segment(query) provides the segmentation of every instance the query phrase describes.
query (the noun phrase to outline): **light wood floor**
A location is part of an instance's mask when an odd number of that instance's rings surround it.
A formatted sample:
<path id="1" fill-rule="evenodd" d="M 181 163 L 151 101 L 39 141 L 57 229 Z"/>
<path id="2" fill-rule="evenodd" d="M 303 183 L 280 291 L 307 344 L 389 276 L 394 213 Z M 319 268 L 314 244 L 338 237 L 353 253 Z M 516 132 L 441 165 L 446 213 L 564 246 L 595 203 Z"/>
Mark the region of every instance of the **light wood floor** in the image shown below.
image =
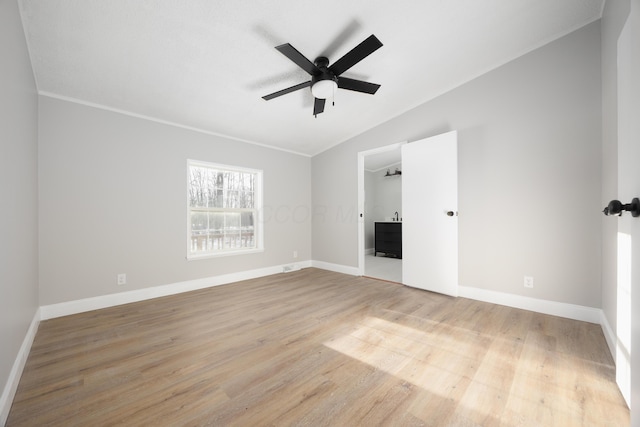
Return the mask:
<path id="1" fill-rule="evenodd" d="M 629 426 L 629 412 L 615 384 L 614 365 L 599 326 L 465 299 L 448 297 L 377 280 L 348 276 L 316 269 L 298 271 L 41 322 L 9 416 L 8 426 L 194 425 L 275 426 L 406 426 Z"/>

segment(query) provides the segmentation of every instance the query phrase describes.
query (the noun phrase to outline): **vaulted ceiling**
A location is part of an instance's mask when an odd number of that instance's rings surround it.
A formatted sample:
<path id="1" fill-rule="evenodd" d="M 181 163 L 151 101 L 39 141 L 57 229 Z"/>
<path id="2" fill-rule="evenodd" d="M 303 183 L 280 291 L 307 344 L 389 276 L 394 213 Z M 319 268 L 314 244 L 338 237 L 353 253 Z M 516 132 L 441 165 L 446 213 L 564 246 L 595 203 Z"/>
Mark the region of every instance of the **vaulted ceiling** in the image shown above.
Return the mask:
<path id="1" fill-rule="evenodd" d="M 42 94 L 68 99 L 311 156 L 392 118 L 490 70 L 601 17 L 604 0 L 326 0 L 321 2 L 301 0 L 189 0 L 19 0 L 38 91 Z M 343 74 L 347 77 L 373 82 L 382 85 L 375 96 L 339 89 L 333 107 L 329 101 L 323 113 L 313 118 L 313 94 L 306 88 L 265 102 L 262 96 L 309 80 L 309 75 L 273 47 L 289 42 L 311 61 L 325 55 L 332 63 L 373 33 L 384 45 Z"/>

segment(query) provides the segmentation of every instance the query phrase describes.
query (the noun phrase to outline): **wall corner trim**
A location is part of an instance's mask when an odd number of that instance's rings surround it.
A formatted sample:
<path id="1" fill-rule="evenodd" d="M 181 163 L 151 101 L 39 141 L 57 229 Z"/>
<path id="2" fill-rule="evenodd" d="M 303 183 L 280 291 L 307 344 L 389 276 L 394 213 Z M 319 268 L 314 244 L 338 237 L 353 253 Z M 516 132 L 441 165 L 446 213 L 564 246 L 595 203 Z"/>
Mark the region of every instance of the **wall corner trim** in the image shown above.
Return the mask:
<path id="1" fill-rule="evenodd" d="M 0 425 L 4 426 L 6 424 L 16 391 L 29 354 L 41 319 L 41 310 L 38 308 L 35 313 L 15 360 L 4 388 L 0 397 Z"/>

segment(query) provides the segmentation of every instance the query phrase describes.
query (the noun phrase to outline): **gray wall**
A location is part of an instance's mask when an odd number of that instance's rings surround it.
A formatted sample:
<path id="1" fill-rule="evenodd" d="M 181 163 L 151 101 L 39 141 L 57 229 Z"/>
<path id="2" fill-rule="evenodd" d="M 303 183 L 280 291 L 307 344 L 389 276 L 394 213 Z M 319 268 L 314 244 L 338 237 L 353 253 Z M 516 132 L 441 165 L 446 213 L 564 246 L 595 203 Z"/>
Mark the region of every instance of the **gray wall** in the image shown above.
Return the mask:
<path id="1" fill-rule="evenodd" d="M 16 0 L 1 0 L 0 5 L 0 51 L 1 57 L 0 78 L 0 198 L 2 205 L 0 212 L 0 393 L 4 387 L 25 335 L 38 307 L 37 196 L 37 95 L 31 66 Z"/>
<path id="2" fill-rule="evenodd" d="M 310 259 L 310 158 L 226 139 L 99 109 L 46 97 L 40 97 L 40 269 L 41 305 L 45 305 L 136 289 L 273 266 Z M 264 170 L 265 249 L 263 253 L 190 261 L 186 261 L 186 159 L 193 159 Z M 127 273 L 127 286 L 116 286 L 117 273 Z M 293 250 L 298 250 L 298 259 L 293 259 Z"/>
<path id="3" fill-rule="evenodd" d="M 357 266 L 357 152 L 406 140 L 410 141 L 458 129 L 459 141 L 459 225 L 460 229 L 459 278 L 462 285 L 594 307 L 601 305 L 601 187 L 601 143 L 600 22 L 598 21 L 513 61 L 377 127 L 314 157 L 312 161 L 312 190 L 315 215 L 313 225 L 313 259 L 353 267 Z M 532 275 L 535 280 L 535 289 L 523 289 L 523 275 Z"/>

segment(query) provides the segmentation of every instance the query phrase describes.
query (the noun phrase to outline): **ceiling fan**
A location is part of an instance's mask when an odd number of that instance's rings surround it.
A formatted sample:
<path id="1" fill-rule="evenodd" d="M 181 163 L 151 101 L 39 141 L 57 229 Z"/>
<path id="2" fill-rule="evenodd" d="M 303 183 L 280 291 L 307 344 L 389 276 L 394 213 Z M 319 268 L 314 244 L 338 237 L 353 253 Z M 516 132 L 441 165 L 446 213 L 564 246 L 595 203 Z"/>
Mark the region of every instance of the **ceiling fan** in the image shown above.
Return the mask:
<path id="1" fill-rule="evenodd" d="M 264 96 L 263 99 L 268 100 L 311 86 L 311 91 L 315 99 L 313 113 L 314 117 L 323 112 L 326 99 L 332 98 L 338 88 L 370 94 L 375 94 L 381 85 L 358 80 L 342 77 L 340 75 L 381 47 L 382 43 L 373 34 L 366 39 L 330 66 L 328 58 L 322 56 L 315 59 L 314 64 L 310 61 L 289 43 L 276 46 L 276 49 L 305 71 L 311 75 L 311 80 Z"/>

